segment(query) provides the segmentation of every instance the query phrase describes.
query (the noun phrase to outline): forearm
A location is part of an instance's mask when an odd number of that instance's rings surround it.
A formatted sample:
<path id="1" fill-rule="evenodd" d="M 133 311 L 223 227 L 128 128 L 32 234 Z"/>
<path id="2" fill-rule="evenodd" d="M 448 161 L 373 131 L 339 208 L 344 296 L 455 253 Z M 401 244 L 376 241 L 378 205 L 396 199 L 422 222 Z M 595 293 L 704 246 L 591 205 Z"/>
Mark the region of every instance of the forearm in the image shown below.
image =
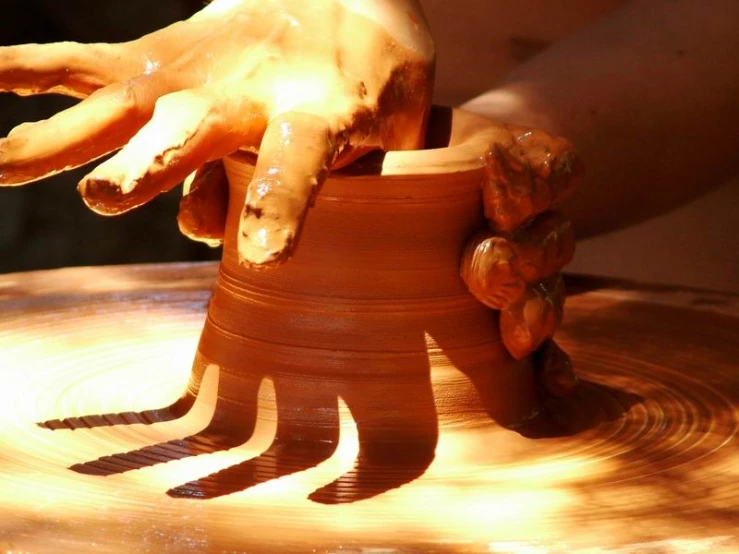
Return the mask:
<path id="1" fill-rule="evenodd" d="M 586 183 L 564 207 L 581 237 L 597 234 L 657 215 L 685 202 L 724 182 L 739 171 L 739 63 L 735 60 L 739 49 L 739 3 L 735 0 L 637 0 L 589 28 L 556 45 L 514 71 L 495 89 L 467 103 L 465 107 L 498 120 L 541 128 L 573 140 L 586 165 Z"/>

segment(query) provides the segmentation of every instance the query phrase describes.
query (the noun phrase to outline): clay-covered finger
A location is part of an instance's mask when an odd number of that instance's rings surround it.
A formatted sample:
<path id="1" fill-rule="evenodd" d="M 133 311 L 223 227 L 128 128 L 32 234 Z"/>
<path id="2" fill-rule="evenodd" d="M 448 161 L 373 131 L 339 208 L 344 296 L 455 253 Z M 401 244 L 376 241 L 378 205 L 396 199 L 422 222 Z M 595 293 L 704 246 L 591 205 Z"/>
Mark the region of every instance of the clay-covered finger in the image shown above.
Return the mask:
<path id="1" fill-rule="evenodd" d="M 522 359 L 537 350 L 544 341 L 552 336 L 562 320 L 565 295 L 563 280 L 560 275 L 550 280 L 528 288 L 522 297 L 500 313 L 500 328 L 502 340 L 506 348 L 515 359 Z"/>
<path id="2" fill-rule="evenodd" d="M 184 181 L 188 176 L 209 161 L 221 158 L 233 152 L 241 146 L 258 144 L 264 129 L 263 119 L 256 110 L 242 110 L 238 99 L 226 97 L 214 89 L 203 88 L 176 92 L 162 97 L 157 100 L 152 118 L 117 154 L 99 166 L 81 181 L 78 188 L 86 204 L 94 211 L 102 215 L 119 215 L 140 206 Z"/>
<path id="3" fill-rule="evenodd" d="M 201 242 L 213 247 L 219 246 L 223 240 L 227 213 L 229 188 L 225 170 L 221 161 L 217 160 L 206 164 L 186 180 L 178 215 L 178 223 L 181 232 L 190 239 Z"/>
<path id="4" fill-rule="evenodd" d="M 499 310 L 507 307 L 524 293 L 526 285 L 517 268 L 517 261 L 514 246 L 508 239 L 496 235 L 490 231 L 484 230 L 474 235 L 467 243 L 461 262 L 460 273 L 469 291 L 476 299 L 490 308 Z"/>
<path id="5" fill-rule="evenodd" d="M 32 44 L 4 47 L 0 48 L 0 91 L 11 92 L 21 95 L 56 93 L 82 98 L 101 88 L 116 82 L 123 82 L 144 73 L 146 69 L 143 64 L 137 64 L 126 58 L 122 45 L 110 44 L 82 44 L 71 42 L 46 44 Z"/>
<path id="6" fill-rule="evenodd" d="M 271 121 L 262 142 L 253 178 L 248 188 L 239 228 L 238 249 L 240 263 L 249 266 L 262 266 L 278 264 L 286 260 L 294 248 L 310 202 L 318 187 L 325 178 L 337 152 L 336 137 L 327 120 L 314 114 L 288 112 Z"/>
<path id="7" fill-rule="evenodd" d="M 557 397 L 567 396 L 573 393 L 580 382 L 574 372 L 570 357 L 551 339 L 547 339 L 535 354 L 534 361 L 537 372 L 537 379 L 546 394 Z"/>
<path id="8" fill-rule="evenodd" d="M 0 139 L 0 186 L 18 185 L 37 180 L 62 171 L 83 165 L 119 148 L 128 141 L 149 118 L 152 112 L 156 96 L 161 86 L 153 79 L 146 77 L 123 84 L 114 84 L 99 90 L 78 104 L 43 121 L 23 124 L 15 129 L 4 139 Z"/>
<path id="9" fill-rule="evenodd" d="M 495 143 L 485 157 L 486 177 L 483 187 L 485 215 L 490 222 L 492 228 L 500 232 L 511 232 L 526 221 L 545 211 L 571 193 L 580 181 L 583 171 L 583 166 L 572 145 L 565 139 L 553 136 L 543 131 L 508 125 L 510 133 L 506 139 Z"/>
<path id="10" fill-rule="evenodd" d="M 566 265 L 572 261 L 575 249 L 575 238 L 571 222 L 559 213 L 555 212 L 547 212 L 537 217 L 529 224 L 519 229 L 510 237 L 516 253 L 516 264 L 518 272 L 527 283 L 539 282 L 556 274 Z"/>

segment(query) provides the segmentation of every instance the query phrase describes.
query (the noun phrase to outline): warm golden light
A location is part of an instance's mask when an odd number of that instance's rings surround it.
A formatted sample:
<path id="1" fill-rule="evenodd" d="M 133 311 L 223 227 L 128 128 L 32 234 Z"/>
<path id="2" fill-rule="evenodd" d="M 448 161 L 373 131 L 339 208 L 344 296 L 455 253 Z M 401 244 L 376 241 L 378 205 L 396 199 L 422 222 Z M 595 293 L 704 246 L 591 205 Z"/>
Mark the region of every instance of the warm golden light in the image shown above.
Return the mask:
<path id="1" fill-rule="evenodd" d="M 350 470 L 361 450 L 357 427 L 346 404 L 340 403 L 341 436 L 338 447 L 330 458 L 307 469 L 213 500 L 182 500 L 165 495 L 169 489 L 257 457 L 268 449 L 276 434 L 275 386 L 269 377 L 261 382 L 258 422 L 252 438 L 240 446 L 107 477 L 80 474 L 67 469 L 70 465 L 183 437 L 201 430 L 213 415 L 219 367 L 208 368 L 197 403 L 186 416 L 176 421 L 53 432 L 35 424 L 49 418 L 152 408 L 172 402 L 185 386 L 202 323 L 212 269 L 194 270 L 190 279 L 163 286 L 152 276 L 113 268 L 97 271 L 98 279 L 78 279 L 87 273 L 77 269 L 43 281 L 100 296 L 82 310 L 77 300 L 54 295 L 43 311 L 31 307 L 38 300 L 5 296 L 0 324 L 0 368 L 4 380 L 0 395 L 0 494 L 4 511 L 0 525 L 0 550 L 39 552 L 63 535 L 67 551 L 82 551 L 105 535 L 106 552 L 131 553 L 131 544 L 145 544 L 155 551 L 212 552 L 300 539 L 330 545 L 359 541 L 383 552 L 406 545 L 433 544 L 436 548 L 502 554 L 593 553 L 593 545 L 613 544 L 611 552 L 626 553 L 631 546 L 677 552 L 735 552 L 736 539 L 720 521 L 682 517 L 686 501 L 691 509 L 730 514 L 736 511 L 737 448 L 735 435 L 739 418 L 728 388 L 718 389 L 683 376 L 656 383 L 650 366 L 610 359 L 610 383 L 643 398 L 628 414 L 570 436 L 534 439 L 497 426 L 477 413 L 463 426 L 443 403 L 438 405 L 440 432 L 435 459 L 422 475 L 406 484 L 369 499 L 342 505 L 317 504 L 307 496 Z M 432 379 L 438 402 L 449 379 L 462 379 L 437 359 Z M 696 435 L 694 397 L 711 410 L 710 425 Z M 600 380 L 599 359 L 574 349 L 590 379 Z M 628 453 L 649 443 L 666 462 L 650 470 L 649 459 Z M 649 529 L 671 529 L 673 540 L 656 539 Z M 607 403 L 611 397 L 592 389 L 598 403 Z M 616 310 L 619 302 L 606 298 L 601 304 Z M 571 302 L 574 320 L 579 318 L 576 301 Z M 654 437 L 655 442 L 641 443 L 641 436 Z M 0 291 L 15 290 L 6 280 Z M 432 352 L 436 344 L 427 336 Z"/>

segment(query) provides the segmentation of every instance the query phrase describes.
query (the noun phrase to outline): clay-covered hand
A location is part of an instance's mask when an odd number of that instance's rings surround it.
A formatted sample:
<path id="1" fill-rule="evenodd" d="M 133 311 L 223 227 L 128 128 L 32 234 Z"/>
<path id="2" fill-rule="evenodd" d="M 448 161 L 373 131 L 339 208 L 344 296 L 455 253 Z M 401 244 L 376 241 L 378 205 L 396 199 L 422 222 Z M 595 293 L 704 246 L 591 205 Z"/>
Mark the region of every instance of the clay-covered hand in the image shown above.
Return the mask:
<path id="1" fill-rule="evenodd" d="M 247 196 L 239 232 L 239 253 L 243 264 L 269 264 L 284 260 L 291 253 L 313 193 L 330 168 L 346 164 L 371 149 L 414 149 L 421 146 L 433 87 L 434 47 L 418 0 L 215 0 L 192 18 L 128 43 L 26 45 L 0 48 L 0 90 L 22 94 L 60 93 L 84 99 L 79 104 L 44 121 L 19 126 L 0 142 L 0 185 L 19 185 L 84 164 L 118 149 L 123 149 L 83 179 L 78 187 L 86 203 L 99 214 L 116 215 L 137 207 L 180 183 L 202 167 L 188 189 L 197 196 L 184 203 L 179 225 L 191 235 L 217 241 L 226 181 L 217 161 L 240 148 L 260 153 L 255 174 Z"/>
<path id="2" fill-rule="evenodd" d="M 486 175 L 483 190 L 485 216 L 488 226 L 470 239 L 462 259 L 461 274 L 471 293 L 485 305 L 500 312 L 501 339 L 512 356 L 520 360 L 539 349 L 554 333 L 561 321 L 565 294 L 560 269 L 572 260 L 574 249 L 574 234 L 569 221 L 551 208 L 575 189 L 582 175 L 582 165 L 571 144 L 562 138 L 554 137 L 542 131 L 509 125 L 499 128 L 499 137 L 494 141 L 486 155 Z"/>

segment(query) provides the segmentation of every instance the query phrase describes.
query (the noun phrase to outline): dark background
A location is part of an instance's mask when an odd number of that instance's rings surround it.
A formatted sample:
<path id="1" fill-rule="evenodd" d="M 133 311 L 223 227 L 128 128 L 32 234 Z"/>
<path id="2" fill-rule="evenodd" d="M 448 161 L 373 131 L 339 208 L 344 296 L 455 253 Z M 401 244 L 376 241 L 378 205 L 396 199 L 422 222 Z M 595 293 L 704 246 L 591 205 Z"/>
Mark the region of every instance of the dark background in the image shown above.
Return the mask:
<path id="1" fill-rule="evenodd" d="M 89 166 L 26 186 L 0 190 L 0 273 L 75 265 L 92 265 L 163 261 L 217 259 L 220 252 L 188 240 L 179 233 L 175 219 L 181 191 L 176 189 L 140 209 L 120 217 L 106 218 L 96 215 L 85 207 L 76 190 L 76 183 L 90 170 Z M 84 42 L 117 42 L 133 39 L 191 15 L 203 5 L 202 0 L 123 0 L 114 3 L 91 0 L 3 0 L 0 15 L 0 45 L 70 40 Z M 53 95 L 22 98 L 9 94 L 0 94 L 0 136 L 5 136 L 15 126 L 23 122 L 45 119 L 76 101 Z"/>

